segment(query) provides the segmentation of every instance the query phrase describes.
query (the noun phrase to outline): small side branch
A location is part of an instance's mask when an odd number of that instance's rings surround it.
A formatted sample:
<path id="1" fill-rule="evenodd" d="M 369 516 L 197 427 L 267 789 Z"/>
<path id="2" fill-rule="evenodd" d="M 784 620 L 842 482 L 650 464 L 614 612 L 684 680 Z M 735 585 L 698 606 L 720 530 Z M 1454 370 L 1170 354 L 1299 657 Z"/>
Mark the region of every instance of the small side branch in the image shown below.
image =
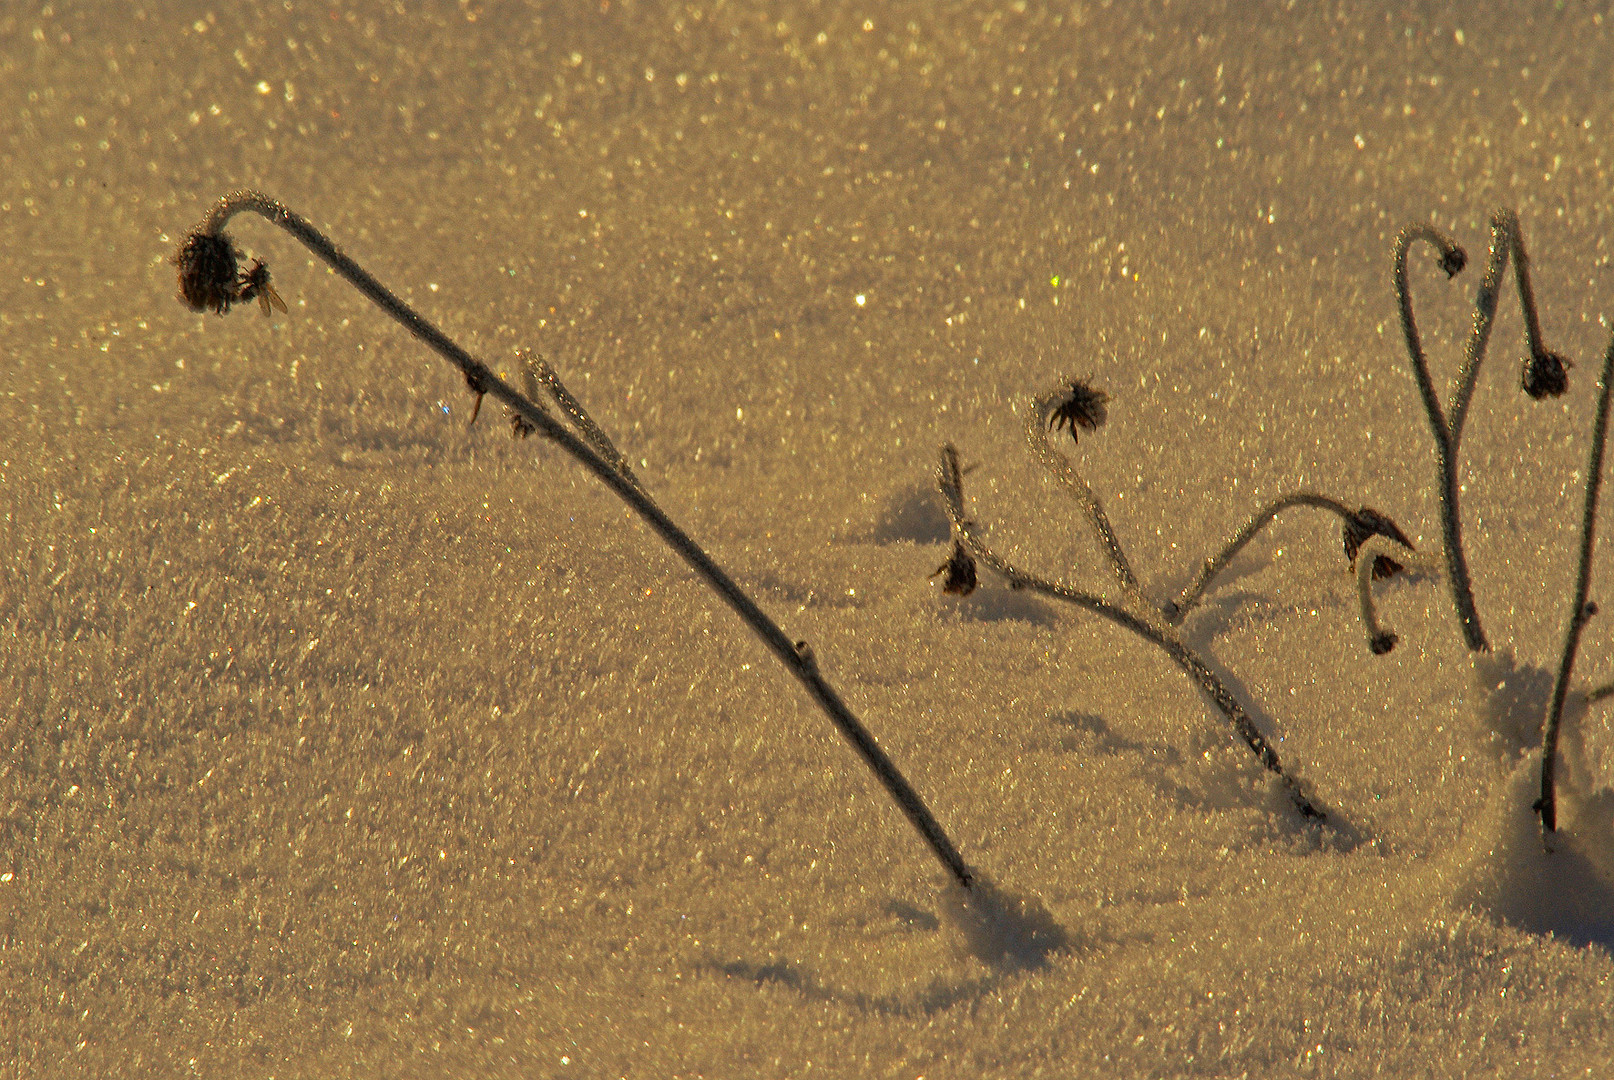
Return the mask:
<path id="1" fill-rule="evenodd" d="M 1042 465 L 1070 490 L 1077 500 L 1090 524 L 1117 580 L 1128 595 L 1147 603 L 1124 551 L 1112 528 L 1100 499 L 1068 459 L 1050 447 L 1047 436 L 1049 419 L 1068 399 L 1068 387 L 1062 387 L 1036 397 L 1026 415 L 1025 438 L 1030 451 Z"/>
<path id="2" fill-rule="evenodd" d="M 1206 560 L 1196 578 L 1167 609 L 1167 616 L 1173 624 L 1180 624 L 1186 615 L 1198 605 L 1213 579 L 1223 571 L 1246 545 L 1250 542 L 1282 512 L 1293 507 L 1302 506 L 1324 510 L 1337 516 L 1345 527 L 1349 526 L 1356 512 L 1339 500 L 1312 491 L 1299 491 L 1281 497 L 1257 512 L 1227 543 L 1217 555 Z"/>
<path id="3" fill-rule="evenodd" d="M 613 465 L 622 476 L 640 490 L 644 490 L 625 458 L 606 434 L 593 420 L 578 400 L 570 393 L 551 366 L 540 356 L 534 357 L 529 350 L 522 350 L 518 355 L 533 382 L 546 390 L 569 419 L 577 432 L 597 454 Z"/>

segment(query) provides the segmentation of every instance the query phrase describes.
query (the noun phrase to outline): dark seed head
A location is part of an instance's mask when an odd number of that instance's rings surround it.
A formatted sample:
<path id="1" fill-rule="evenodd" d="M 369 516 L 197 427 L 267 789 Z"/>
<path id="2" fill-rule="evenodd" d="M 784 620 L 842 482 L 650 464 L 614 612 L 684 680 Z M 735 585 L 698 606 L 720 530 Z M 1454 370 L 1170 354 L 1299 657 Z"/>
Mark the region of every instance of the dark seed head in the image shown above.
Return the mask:
<path id="1" fill-rule="evenodd" d="M 1074 442 L 1079 442 L 1078 428 L 1089 431 L 1095 430 L 1106 422 L 1108 396 L 1105 391 L 1089 386 L 1085 380 L 1074 379 L 1049 416 L 1049 429 L 1068 428 Z"/>
<path id="2" fill-rule="evenodd" d="M 193 233 L 184 240 L 172 260 L 177 268 L 181 299 L 194 311 L 211 310 L 223 315 L 240 298 L 239 253 L 228 237 L 222 234 Z"/>
<path id="3" fill-rule="evenodd" d="M 1392 632 L 1386 632 L 1374 636 L 1370 642 L 1370 649 L 1374 655 L 1383 655 L 1393 650 L 1398 641 L 1397 635 Z"/>
<path id="4" fill-rule="evenodd" d="M 1465 252 L 1459 247 L 1455 246 L 1442 253 L 1439 263 L 1440 268 L 1448 274 L 1448 278 L 1454 277 L 1466 267 L 1467 260 Z"/>
<path id="5" fill-rule="evenodd" d="M 967 596 L 975 590 L 978 584 L 977 569 L 975 560 L 960 541 L 955 540 L 949 559 L 932 574 L 932 578 L 945 574 L 942 586 L 945 593 L 963 596 Z"/>
<path id="6" fill-rule="evenodd" d="M 1547 349 L 1528 358 L 1524 363 L 1521 382 L 1523 390 L 1532 398 L 1538 400 L 1546 396 L 1557 397 L 1565 393 L 1568 387 L 1567 369 L 1574 365 L 1566 358 Z"/>
<path id="7" fill-rule="evenodd" d="M 1383 536 L 1411 550 L 1415 550 L 1413 545 L 1389 516 L 1365 506 L 1354 513 L 1342 528 L 1343 549 L 1353 570 L 1356 566 L 1357 556 L 1362 545 L 1372 536 Z M 1375 557 L 1372 569 L 1372 579 L 1379 580 L 1390 577 L 1404 569 L 1402 564 L 1387 556 L 1381 555 Z"/>

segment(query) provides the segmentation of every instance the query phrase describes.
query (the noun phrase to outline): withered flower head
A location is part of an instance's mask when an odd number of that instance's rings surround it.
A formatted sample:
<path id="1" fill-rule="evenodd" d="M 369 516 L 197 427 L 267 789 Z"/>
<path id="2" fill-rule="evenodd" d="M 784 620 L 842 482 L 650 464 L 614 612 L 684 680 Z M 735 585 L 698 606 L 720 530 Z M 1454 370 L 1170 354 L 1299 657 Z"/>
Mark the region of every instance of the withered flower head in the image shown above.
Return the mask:
<path id="1" fill-rule="evenodd" d="M 1450 250 L 1443 252 L 1439 261 L 1439 267 L 1448 274 L 1448 278 L 1453 278 L 1466 267 L 1467 257 L 1462 248 L 1454 246 Z"/>
<path id="2" fill-rule="evenodd" d="M 240 298 L 241 285 L 238 270 L 239 253 L 229 238 L 222 234 L 192 233 L 184 240 L 172 259 L 177 268 L 181 299 L 194 311 L 212 310 L 222 315 Z"/>
<path id="3" fill-rule="evenodd" d="M 1568 387 L 1567 368 L 1573 366 L 1571 361 L 1559 354 L 1545 349 L 1529 357 L 1524 363 L 1521 382 L 1523 390 L 1532 398 L 1538 400 L 1547 396 L 1557 397 L 1565 393 Z"/>
<path id="4" fill-rule="evenodd" d="M 1108 396 L 1105 391 L 1092 387 L 1083 379 L 1074 379 L 1056 406 L 1049 415 L 1049 430 L 1056 430 L 1062 426 L 1069 430 L 1074 442 L 1079 442 L 1078 428 L 1092 432 L 1106 422 Z"/>
<path id="5" fill-rule="evenodd" d="M 1354 513 L 1343 527 L 1342 534 L 1344 550 L 1352 570 L 1356 565 L 1357 555 L 1362 545 L 1372 536 L 1382 536 L 1392 540 L 1413 551 L 1415 547 L 1389 516 L 1365 506 Z M 1385 555 L 1375 556 L 1372 572 L 1372 580 L 1380 580 L 1390 577 L 1404 569 L 1401 563 Z"/>
<path id="6" fill-rule="evenodd" d="M 961 541 L 955 539 L 949 559 L 932 574 L 932 579 L 945 573 L 942 587 L 945 593 L 963 596 L 967 596 L 976 589 L 978 582 L 976 563 Z"/>

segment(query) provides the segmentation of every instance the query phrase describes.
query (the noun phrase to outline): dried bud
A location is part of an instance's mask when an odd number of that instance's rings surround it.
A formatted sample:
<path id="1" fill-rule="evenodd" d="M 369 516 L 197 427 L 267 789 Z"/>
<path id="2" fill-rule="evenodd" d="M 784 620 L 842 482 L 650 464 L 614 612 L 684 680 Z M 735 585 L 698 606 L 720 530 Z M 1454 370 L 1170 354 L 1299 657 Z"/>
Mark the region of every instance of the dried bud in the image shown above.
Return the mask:
<path id="1" fill-rule="evenodd" d="M 1532 398 L 1538 400 L 1547 396 L 1558 397 L 1565 393 L 1568 387 L 1567 368 L 1573 366 L 1571 361 L 1559 354 L 1548 350 L 1542 350 L 1528 358 L 1524 363 L 1521 382 L 1523 390 Z"/>
<path id="2" fill-rule="evenodd" d="M 1384 655 L 1393 650 L 1398 641 L 1398 636 L 1392 632 L 1385 632 L 1375 635 L 1370 642 L 1370 650 L 1375 655 Z"/>
<path id="3" fill-rule="evenodd" d="M 222 315 L 240 298 L 239 253 L 230 239 L 224 234 L 191 233 L 182 243 L 172 260 L 177 268 L 181 299 L 195 312 L 210 310 Z"/>
<path id="4" fill-rule="evenodd" d="M 1050 431 L 1063 427 L 1068 429 L 1074 442 L 1079 442 L 1078 428 L 1092 432 L 1106 422 L 1108 396 L 1105 391 L 1089 386 L 1085 380 L 1075 378 L 1051 413 L 1048 422 Z"/>
<path id="5" fill-rule="evenodd" d="M 1453 278 L 1466 267 L 1467 260 L 1466 253 L 1459 247 L 1454 246 L 1448 250 L 1442 252 L 1439 262 L 1440 268 L 1448 274 L 1448 278 Z"/>
<path id="6" fill-rule="evenodd" d="M 1362 545 L 1372 536 L 1383 536 L 1411 550 L 1415 550 L 1414 546 L 1392 519 L 1378 511 L 1364 506 L 1354 513 L 1344 526 L 1342 532 L 1344 550 L 1351 567 L 1355 568 L 1358 553 Z M 1404 569 L 1402 564 L 1386 555 L 1375 556 L 1372 572 L 1372 580 L 1380 580 L 1390 577 Z"/>
<path id="7" fill-rule="evenodd" d="M 967 596 L 975 590 L 978 582 L 976 563 L 961 541 L 955 540 L 949 559 L 932 574 L 932 578 L 945 574 L 942 586 L 945 593 L 963 596 Z"/>

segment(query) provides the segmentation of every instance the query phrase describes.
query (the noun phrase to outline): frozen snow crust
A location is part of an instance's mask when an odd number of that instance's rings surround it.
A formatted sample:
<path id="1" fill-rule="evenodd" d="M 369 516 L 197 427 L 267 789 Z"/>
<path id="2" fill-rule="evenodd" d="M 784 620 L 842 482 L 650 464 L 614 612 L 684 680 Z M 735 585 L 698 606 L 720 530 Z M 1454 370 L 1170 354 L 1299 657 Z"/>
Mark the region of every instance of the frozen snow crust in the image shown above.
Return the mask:
<path id="1" fill-rule="evenodd" d="M 1610 27 L 1587 7 L 1220 5 L 520 5 L 308 6 L 146 3 L 119 20 L 65 4 L 0 13 L 1 234 L 13 270 L 0 281 L 0 830 L 0 1055 L 20 1075 L 485 1076 L 1604 1076 L 1614 1055 L 1614 712 L 1584 695 L 1614 677 L 1607 616 L 1588 623 L 1566 726 L 1559 847 L 1546 856 L 1532 809 L 1540 721 L 1566 617 L 1598 359 L 1606 345 Z M 267 261 L 288 313 L 193 314 L 176 300 L 170 254 L 218 195 L 244 186 L 280 197 L 496 370 L 524 346 L 543 352 L 662 503 L 815 657 L 987 880 L 959 891 L 831 727 L 754 638 L 599 485 L 541 439 L 516 440 L 491 402 L 472 428 L 466 383 L 269 225 L 237 223 L 243 258 Z M 1113 586 L 1078 508 L 1023 449 L 1021 409 L 1062 375 L 1104 388 L 1109 422 L 1064 448 L 1099 495 L 1148 595 L 1168 600 L 1255 509 L 1301 486 L 1392 514 L 1419 556 L 1376 591 L 1395 651 L 1369 653 L 1334 519 L 1288 514 L 1237 557 L 1181 628 L 1333 822 L 1308 825 L 1189 680 L 1158 650 L 1106 622 L 983 575 L 968 597 L 941 592 L 950 530 L 932 479 L 941 443 L 959 446 L 973 515 L 1014 563 L 1095 591 Z M 1549 344 L 1575 362 L 1564 398 L 1535 403 L 1516 391 L 1524 329 L 1506 291 L 1460 453 L 1469 561 L 1493 653 L 1470 658 L 1443 579 L 1433 453 L 1396 324 L 1389 255 L 1397 229 L 1420 220 L 1456 234 L 1472 265 L 1451 283 L 1425 251 L 1410 270 L 1436 386 L 1445 391 L 1466 333 L 1491 210 L 1518 209 Z"/>

